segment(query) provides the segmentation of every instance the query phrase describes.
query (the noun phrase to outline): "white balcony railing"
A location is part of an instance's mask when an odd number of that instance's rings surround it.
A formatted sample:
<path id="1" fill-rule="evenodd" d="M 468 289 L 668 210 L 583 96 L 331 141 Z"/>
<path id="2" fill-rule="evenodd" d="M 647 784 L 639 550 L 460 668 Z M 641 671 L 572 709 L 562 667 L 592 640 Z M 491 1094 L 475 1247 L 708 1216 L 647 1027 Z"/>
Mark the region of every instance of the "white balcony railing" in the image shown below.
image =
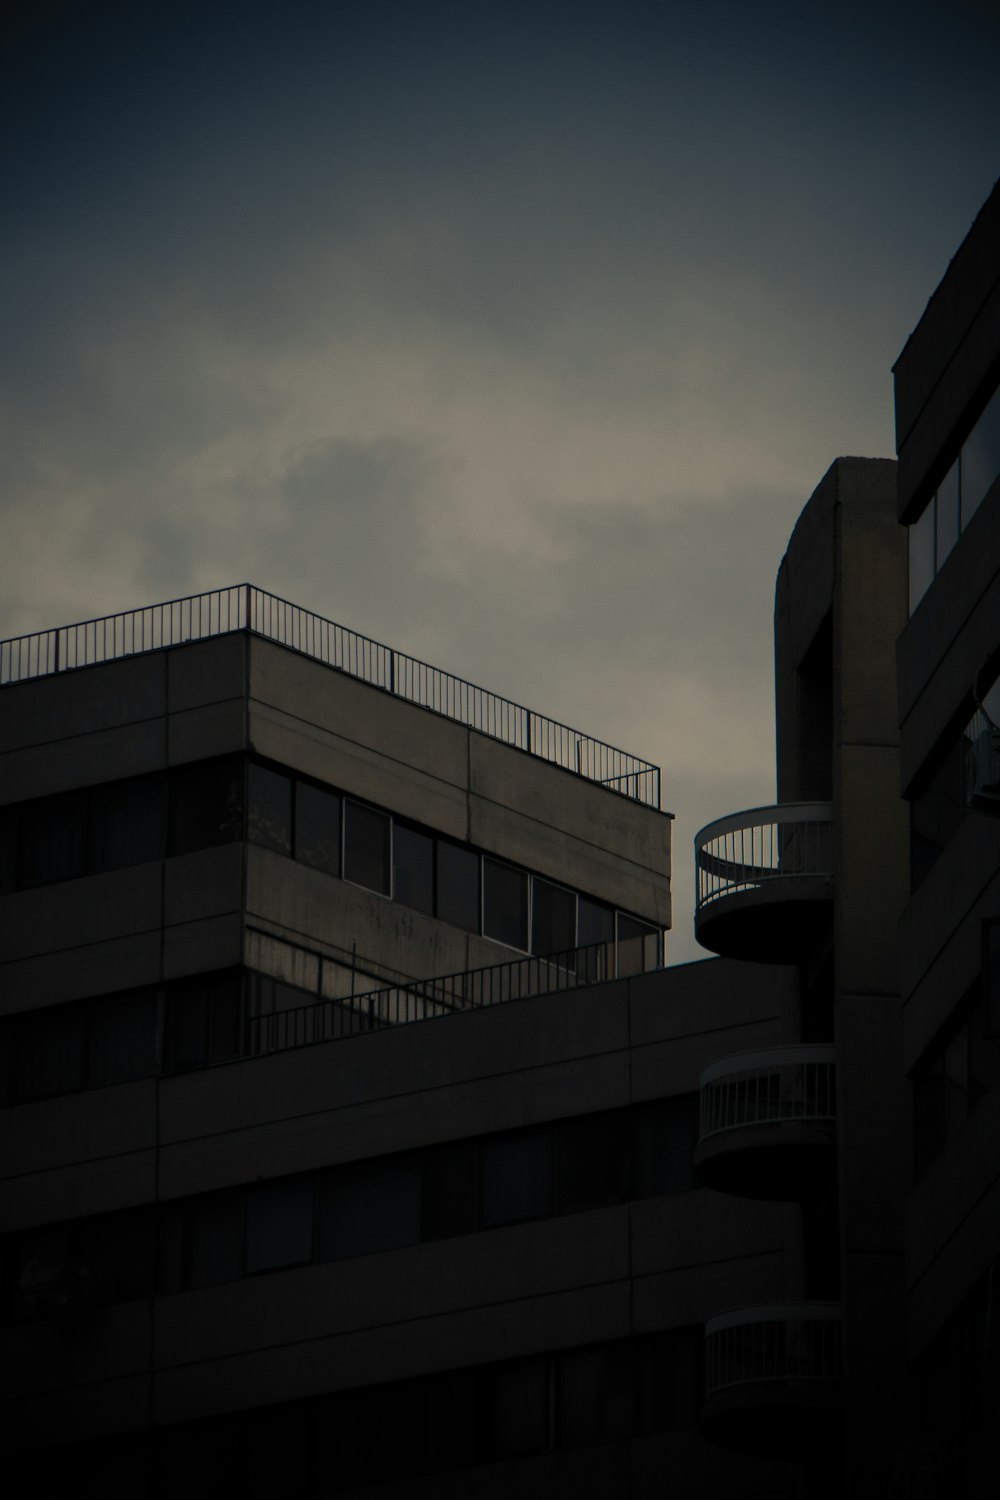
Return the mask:
<path id="1" fill-rule="evenodd" d="M 824 802 L 804 802 L 773 805 L 744 811 L 716 820 L 702 828 L 695 837 L 696 889 L 696 915 L 722 897 L 762 889 L 775 882 L 829 879 L 832 873 L 831 804 Z"/>
<path id="2" fill-rule="evenodd" d="M 765 1382 L 835 1382 L 842 1377 L 841 1309 L 838 1303 L 807 1302 L 801 1303 L 747 1308 L 719 1315 L 707 1321 L 705 1333 L 705 1390 L 707 1398 L 721 1390 Z"/>
<path id="3" fill-rule="evenodd" d="M 702 1072 L 700 1080 L 700 1141 L 746 1127 L 792 1122 L 834 1124 L 836 1114 L 835 1093 L 835 1048 L 830 1045 L 807 1045 L 743 1053 L 720 1059 Z"/>

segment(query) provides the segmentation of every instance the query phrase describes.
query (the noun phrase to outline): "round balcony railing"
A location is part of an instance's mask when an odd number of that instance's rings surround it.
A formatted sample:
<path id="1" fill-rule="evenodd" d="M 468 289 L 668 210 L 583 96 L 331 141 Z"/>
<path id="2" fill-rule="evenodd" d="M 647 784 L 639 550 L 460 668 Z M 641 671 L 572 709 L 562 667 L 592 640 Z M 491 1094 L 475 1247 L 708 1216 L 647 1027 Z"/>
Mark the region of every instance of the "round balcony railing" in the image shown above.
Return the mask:
<path id="1" fill-rule="evenodd" d="M 710 822 L 695 835 L 696 892 L 695 929 L 699 943 L 725 956 L 772 962 L 795 962 L 815 942 L 819 923 L 824 920 L 832 892 L 832 805 L 825 802 L 801 802 L 751 809 Z"/>
<path id="2" fill-rule="evenodd" d="M 836 1102 L 835 1051 L 832 1045 L 806 1045 L 743 1053 L 720 1059 L 704 1070 L 700 1079 L 700 1128 L 694 1163 L 700 1181 L 707 1186 L 744 1196 L 783 1199 L 804 1198 L 827 1184 L 827 1172 L 816 1170 L 821 1152 L 830 1157 L 835 1143 Z"/>
<path id="3" fill-rule="evenodd" d="M 805 1302 L 746 1308 L 711 1317 L 705 1328 L 705 1399 L 701 1415 L 701 1427 L 712 1440 L 743 1452 L 786 1451 L 796 1442 L 806 1449 L 827 1435 L 838 1418 L 842 1394 L 843 1367 L 840 1304 L 825 1302 Z"/>

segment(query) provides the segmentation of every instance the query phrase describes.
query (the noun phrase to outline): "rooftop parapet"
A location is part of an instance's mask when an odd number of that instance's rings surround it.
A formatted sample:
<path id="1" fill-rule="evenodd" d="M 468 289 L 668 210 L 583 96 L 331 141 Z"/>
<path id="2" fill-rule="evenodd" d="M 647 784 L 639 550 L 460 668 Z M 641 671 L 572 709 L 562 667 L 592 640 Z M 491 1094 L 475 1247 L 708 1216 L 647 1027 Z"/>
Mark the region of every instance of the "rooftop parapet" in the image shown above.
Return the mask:
<path id="1" fill-rule="evenodd" d="M 241 631 L 260 636 L 573 773 L 647 806 L 660 808 L 660 770 L 655 765 L 262 590 L 246 583 L 11 638 L 0 642 L 0 687 Z"/>

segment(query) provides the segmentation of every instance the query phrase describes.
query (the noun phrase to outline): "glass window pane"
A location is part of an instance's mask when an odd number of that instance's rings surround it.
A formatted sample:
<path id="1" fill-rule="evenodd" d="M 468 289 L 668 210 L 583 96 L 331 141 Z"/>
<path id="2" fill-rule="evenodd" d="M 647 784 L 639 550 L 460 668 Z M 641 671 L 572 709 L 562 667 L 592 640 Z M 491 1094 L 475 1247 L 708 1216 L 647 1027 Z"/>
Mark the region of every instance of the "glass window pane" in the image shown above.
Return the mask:
<path id="1" fill-rule="evenodd" d="M 481 1455 L 482 1408 L 484 1379 L 488 1382 L 482 1371 L 471 1368 L 445 1372 L 424 1379 L 428 1463 L 432 1473 L 468 1468 L 479 1462 Z"/>
<path id="2" fill-rule="evenodd" d="M 614 933 L 613 912 L 611 908 L 581 896 L 578 903 L 578 943 L 580 947 L 612 942 Z"/>
<path id="3" fill-rule="evenodd" d="M 384 895 L 389 895 L 390 819 L 388 815 L 363 805 L 345 800 L 344 807 L 345 826 L 344 843 L 344 878 Z"/>
<path id="4" fill-rule="evenodd" d="M 177 768 L 171 775 L 170 794 L 171 854 L 178 855 L 238 840 L 243 837 L 243 786 L 244 766 L 243 757 L 231 756 Z"/>
<path id="5" fill-rule="evenodd" d="M 492 1433 L 494 1458 L 503 1459 L 544 1451 L 548 1447 L 549 1429 L 549 1364 L 543 1356 L 500 1367 L 493 1372 Z"/>
<path id="6" fill-rule="evenodd" d="M 83 1222 L 80 1227 L 78 1250 L 78 1272 L 88 1299 L 98 1304 L 110 1304 L 152 1296 L 154 1287 L 156 1234 L 154 1213 L 145 1209 L 126 1213 L 105 1215 Z"/>
<path id="7" fill-rule="evenodd" d="M 632 1115 L 627 1111 L 616 1111 L 560 1122 L 557 1128 L 559 1175 L 559 1212 L 571 1212 L 610 1205 L 624 1201 L 628 1195 L 630 1157 L 633 1131 Z"/>
<path id="8" fill-rule="evenodd" d="M 617 919 L 617 972 L 619 977 L 645 973 L 655 969 L 659 963 L 660 940 L 659 930 L 646 923 L 618 912 Z"/>
<path id="9" fill-rule="evenodd" d="M 258 1184 L 248 1189 L 246 1195 L 246 1273 L 251 1273 L 289 1265 L 306 1263 L 312 1260 L 314 1187 L 312 1178 Z"/>
<path id="10" fill-rule="evenodd" d="M 546 1130 L 485 1140 L 481 1149 L 482 1225 L 488 1227 L 546 1216 L 552 1212 L 551 1156 L 552 1148 L 550 1132 Z"/>
<path id="11" fill-rule="evenodd" d="M 640 1196 L 662 1195 L 691 1190 L 694 1186 L 692 1162 L 698 1127 L 698 1094 L 687 1094 L 654 1102 L 643 1107 L 639 1116 L 639 1147 L 637 1169 L 637 1191 Z"/>
<path id="12" fill-rule="evenodd" d="M 292 783 L 290 777 L 255 763 L 250 763 L 248 781 L 247 836 L 249 841 L 286 855 L 291 855 L 291 809 Z"/>
<path id="13" fill-rule="evenodd" d="M 434 908 L 433 865 L 434 846 L 432 837 L 395 822 L 393 829 L 393 897 L 395 901 L 431 915 Z"/>
<path id="14" fill-rule="evenodd" d="M 242 1055 L 242 974 L 238 971 L 226 971 L 177 982 L 168 989 L 166 1010 L 166 1064 L 169 1070 L 181 1071 L 223 1061 Z"/>
<path id="15" fill-rule="evenodd" d="M 443 840 L 437 840 L 437 915 L 445 921 L 469 931 L 478 933 L 480 929 L 480 855 Z"/>
<path id="16" fill-rule="evenodd" d="M 935 569 L 934 553 L 935 543 L 935 503 L 932 497 L 922 514 L 908 529 L 909 583 L 909 613 L 912 614 L 933 580 Z"/>
<path id="17" fill-rule="evenodd" d="M 87 1078 L 87 1087 L 102 1087 L 151 1076 L 156 1070 L 155 1044 L 156 1040 L 157 994 L 154 988 L 91 1004 Z"/>
<path id="18" fill-rule="evenodd" d="M 90 868 L 97 873 L 161 859 L 166 855 L 166 779 L 162 776 L 150 776 L 93 788 L 90 795 Z"/>
<path id="19" fill-rule="evenodd" d="M 935 561 L 936 571 L 940 571 L 945 560 L 957 541 L 959 533 L 959 498 L 958 465 L 957 460 L 940 485 L 936 497 L 936 522 Z"/>
<path id="20" fill-rule="evenodd" d="M 242 1272 L 242 1196 L 238 1191 L 203 1197 L 185 1205 L 187 1221 L 187 1257 L 188 1267 L 187 1284 L 194 1288 L 240 1279 Z"/>
<path id="21" fill-rule="evenodd" d="M 1000 388 L 991 398 L 962 449 L 961 458 L 961 523 L 964 530 L 1000 473 Z"/>
<path id="22" fill-rule="evenodd" d="M 295 858 L 301 862 L 336 876 L 340 874 L 340 813 L 341 799 L 338 795 L 304 782 L 297 782 L 295 798 Z"/>
<path id="23" fill-rule="evenodd" d="M 537 954 L 564 953 L 576 947 L 576 896 L 574 892 L 535 877 L 533 883 L 532 951 Z"/>
<path id="24" fill-rule="evenodd" d="M 334 1169 L 324 1176 L 321 1184 L 320 1259 L 327 1260 L 356 1256 L 418 1243 L 420 1238 L 420 1176 L 417 1162 L 413 1159 L 401 1162 L 372 1162 Z"/>
<path id="25" fill-rule="evenodd" d="M 473 1141 L 459 1141 L 422 1152 L 421 1238 L 427 1241 L 472 1233 L 476 1227 L 477 1149 Z"/>
<path id="26" fill-rule="evenodd" d="M 18 884 L 22 887 L 31 887 L 80 877 L 86 872 L 86 843 L 87 807 L 85 793 L 74 793 L 23 804 L 20 815 L 19 860 Z"/>
<path id="27" fill-rule="evenodd" d="M 23 1102 L 79 1090 L 84 1087 L 86 1047 L 86 1004 L 80 1002 L 27 1015 L 17 1024 L 11 1069 L 11 1094 L 14 1102 Z"/>
<path id="28" fill-rule="evenodd" d="M 7 894 L 17 887 L 17 842 L 18 810 L 17 806 L 7 806 L 0 809 L 0 895 Z"/>
<path id="29" fill-rule="evenodd" d="M 68 1226 L 56 1226 L 32 1231 L 17 1237 L 11 1259 L 12 1284 L 11 1312 L 15 1321 L 49 1317 L 66 1306 L 70 1280 L 72 1252 L 71 1232 Z"/>
<path id="30" fill-rule="evenodd" d="M 571 1448 L 628 1438 L 632 1429 L 632 1358 L 628 1344 L 615 1344 L 568 1351 L 558 1356 L 556 1371 L 556 1397 L 557 1441 L 559 1447 Z"/>
<path id="31" fill-rule="evenodd" d="M 527 874 L 513 867 L 485 857 L 483 863 L 483 931 L 485 935 L 514 948 L 527 950 Z"/>
<path id="32" fill-rule="evenodd" d="M 704 1335 L 701 1326 L 689 1326 L 646 1336 L 639 1341 L 638 1358 L 638 1430 L 644 1433 L 675 1430 L 697 1426 L 702 1386 L 701 1364 Z"/>

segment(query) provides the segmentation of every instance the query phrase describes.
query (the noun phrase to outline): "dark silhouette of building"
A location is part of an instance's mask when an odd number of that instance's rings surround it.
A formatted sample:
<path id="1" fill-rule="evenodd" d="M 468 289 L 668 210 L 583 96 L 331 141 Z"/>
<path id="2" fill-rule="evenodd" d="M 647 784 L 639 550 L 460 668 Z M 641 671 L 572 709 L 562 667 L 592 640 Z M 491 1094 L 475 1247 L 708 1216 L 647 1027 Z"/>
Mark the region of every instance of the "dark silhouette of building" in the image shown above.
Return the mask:
<path id="1" fill-rule="evenodd" d="M 0 846 L 3 1440 L 11 1495 L 173 1495 L 223 1486 L 254 1495 L 931 1495 L 970 1492 L 998 1413 L 994 1273 L 1000 1240 L 996 1014 L 1000 895 L 994 690 L 1000 658 L 999 198 L 994 192 L 896 366 L 899 462 L 838 459 L 802 512 L 778 576 L 775 613 L 777 803 L 715 821 L 696 838 L 698 938 L 720 957 L 664 970 L 671 840 L 655 767 L 246 586 L 2 643 Z"/>

